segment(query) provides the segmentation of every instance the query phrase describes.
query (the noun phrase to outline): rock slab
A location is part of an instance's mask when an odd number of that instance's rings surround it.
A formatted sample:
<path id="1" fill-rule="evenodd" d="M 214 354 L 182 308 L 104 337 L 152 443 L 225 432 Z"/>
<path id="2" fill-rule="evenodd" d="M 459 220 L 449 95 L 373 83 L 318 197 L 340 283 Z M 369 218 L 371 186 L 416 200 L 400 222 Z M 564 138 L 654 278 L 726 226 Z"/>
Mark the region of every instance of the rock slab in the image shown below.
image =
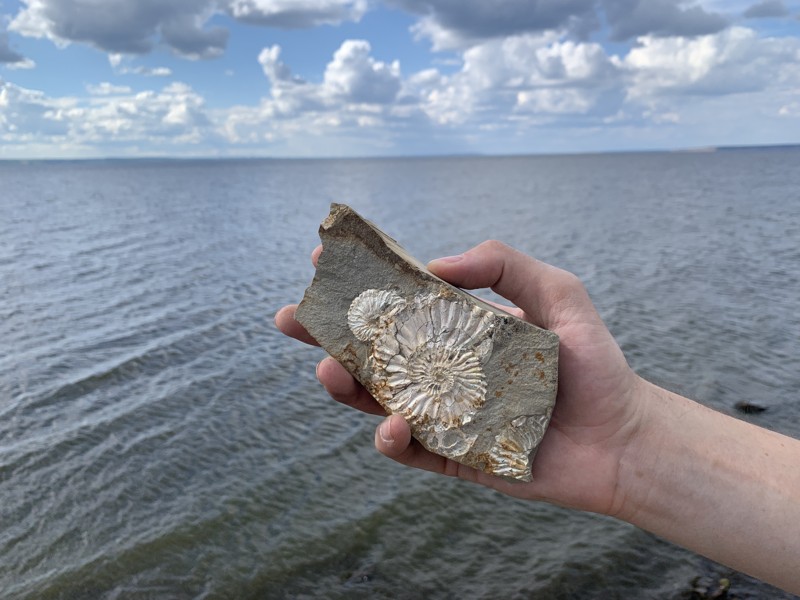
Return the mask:
<path id="1" fill-rule="evenodd" d="M 314 279 L 296 312 L 296 318 L 318 342 L 354 376 L 389 413 L 400 413 L 409 423 L 414 437 L 428 450 L 474 468 L 515 481 L 531 481 L 531 461 L 549 423 L 556 399 L 559 338 L 553 333 L 534 326 L 488 304 L 436 277 L 392 239 L 346 205 L 333 204 L 319 231 L 323 247 Z"/>

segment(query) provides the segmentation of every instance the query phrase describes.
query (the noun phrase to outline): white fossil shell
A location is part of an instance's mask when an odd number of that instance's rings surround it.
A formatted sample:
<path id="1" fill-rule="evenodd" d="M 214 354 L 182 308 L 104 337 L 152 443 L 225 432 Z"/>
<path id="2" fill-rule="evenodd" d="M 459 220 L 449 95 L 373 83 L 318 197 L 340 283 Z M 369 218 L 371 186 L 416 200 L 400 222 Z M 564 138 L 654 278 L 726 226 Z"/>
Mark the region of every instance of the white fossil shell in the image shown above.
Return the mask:
<path id="1" fill-rule="evenodd" d="M 450 457 L 458 457 L 464 455 L 471 449 L 478 437 L 477 433 L 469 435 L 458 429 L 446 429 L 441 431 L 434 431 L 426 435 L 425 440 L 430 450 L 439 453 L 445 453 Z"/>
<path id="2" fill-rule="evenodd" d="M 391 410 L 399 413 L 412 423 L 434 422 L 445 428 L 457 427 L 470 422 L 477 408 L 484 404 L 487 387 L 482 363 L 491 353 L 491 334 L 494 324 L 494 314 L 462 301 L 446 299 L 431 295 L 416 296 L 413 302 L 395 318 L 393 327 L 387 328 L 374 340 L 373 357 L 377 365 L 383 369 L 383 389 L 387 390 L 384 399 Z"/>
<path id="3" fill-rule="evenodd" d="M 389 290 L 368 289 L 355 298 L 351 304 L 347 314 L 347 320 L 349 328 L 360 341 L 369 341 L 381 334 L 390 322 L 391 318 L 406 305 L 405 300 L 396 292 Z"/>
<path id="4" fill-rule="evenodd" d="M 529 474 L 529 456 L 532 448 L 538 444 L 543 436 L 549 419 L 549 415 L 537 415 L 535 416 L 523 416 L 515 418 L 504 431 L 495 437 L 495 442 L 489 453 L 492 463 L 492 472 L 497 475 L 516 478 L 522 478 Z"/>

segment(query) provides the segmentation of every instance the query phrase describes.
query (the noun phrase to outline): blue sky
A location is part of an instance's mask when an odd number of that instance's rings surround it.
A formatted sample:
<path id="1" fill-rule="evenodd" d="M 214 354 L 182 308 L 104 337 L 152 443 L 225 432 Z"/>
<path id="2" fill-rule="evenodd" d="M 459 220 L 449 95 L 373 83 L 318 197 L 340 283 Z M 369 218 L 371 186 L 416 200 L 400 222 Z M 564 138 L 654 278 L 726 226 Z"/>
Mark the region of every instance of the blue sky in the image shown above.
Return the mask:
<path id="1" fill-rule="evenodd" d="M 149 156 L 373 156 L 422 154 L 584 152 L 800 142 L 800 2 L 773 0 L 169 0 L 0 0 L 0 158 L 57 158 Z"/>

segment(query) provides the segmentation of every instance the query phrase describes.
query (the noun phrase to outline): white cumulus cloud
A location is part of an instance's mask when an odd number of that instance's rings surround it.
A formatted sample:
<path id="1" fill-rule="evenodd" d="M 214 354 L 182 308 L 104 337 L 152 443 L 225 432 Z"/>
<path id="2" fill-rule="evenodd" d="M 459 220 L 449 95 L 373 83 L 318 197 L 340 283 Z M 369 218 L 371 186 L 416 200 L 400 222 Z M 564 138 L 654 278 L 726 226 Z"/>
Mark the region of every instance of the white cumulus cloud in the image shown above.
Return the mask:
<path id="1" fill-rule="evenodd" d="M 167 67 L 149 67 L 141 65 L 130 66 L 131 61 L 131 57 L 117 53 L 112 53 L 108 55 L 109 63 L 115 73 L 125 75 L 132 74 L 150 77 L 170 77 L 173 71 Z"/>
<path id="2" fill-rule="evenodd" d="M 463 65 L 460 71 L 448 76 L 441 76 L 431 70 L 408 81 L 421 99 L 423 110 L 434 120 L 441 123 L 462 123 L 472 120 L 481 125 L 517 119 L 515 112 L 547 114 L 552 113 L 587 113 L 593 110 L 603 95 L 619 81 L 618 67 L 614 65 L 600 45 L 590 42 L 577 42 L 561 39 L 554 33 L 516 35 L 502 39 L 490 40 L 473 46 L 463 53 Z"/>
<path id="3" fill-rule="evenodd" d="M 366 12 L 368 8 L 367 0 L 230 0 L 228 10 L 233 17 L 241 21 L 261 25 L 286 28 L 306 28 L 325 24 L 330 25 L 338 24 L 344 21 L 358 21 Z"/>
<path id="4" fill-rule="evenodd" d="M 324 97 L 340 101 L 359 104 L 388 104 L 395 100 L 401 87 L 400 68 L 398 60 L 388 65 L 370 56 L 371 46 L 366 40 L 346 40 L 334 55 L 333 59 L 326 67 L 322 92 Z"/>
<path id="5" fill-rule="evenodd" d="M 221 130 L 230 142 L 240 144 L 274 143 L 296 145 L 302 140 L 316 139 L 312 147 L 319 148 L 325 136 L 362 136 L 365 130 L 379 131 L 388 127 L 397 120 L 396 109 L 400 101 L 403 80 L 398 62 L 386 63 L 372 57 L 370 44 L 363 40 L 345 40 L 334 53 L 327 65 L 320 82 L 307 81 L 293 74 L 291 68 L 281 60 L 281 49 L 277 45 L 264 48 L 257 58 L 270 85 L 270 92 L 258 106 L 238 106 L 226 112 Z M 382 142 L 376 138 L 366 143 L 373 146 Z"/>
<path id="6" fill-rule="evenodd" d="M 120 86 L 114 85 L 108 82 L 102 82 L 99 84 L 94 85 L 89 83 L 86 88 L 89 94 L 96 96 L 102 96 L 126 94 L 130 94 L 133 90 L 127 86 Z"/>
<path id="7" fill-rule="evenodd" d="M 647 36 L 640 38 L 638 43 L 618 65 L 630 74 L 628 93 L 631 98 L 656 98 L 675 95 L 721 95 L 771 90 L 775 86 L 797 85 L 800 81 L 800 65 L 797 60 L 800 55 L 800 40 L 793 38 L 762 38 L 752 28 L 734 27 L 719 33 L 695 38 L 658 38 Z"/>
<path id="8" fill-rule="evenodd" d="M 332 60 L 328 63 L 321 83 L 313 84 L 293 75 L 290 68 L 280 60 L 280 47 L 276 45 L 262 50 L 258 60 L 271 84 L 272 97 L 267 104 L 273 103 L 279 113 L 287 114 L 303 109 L 339 108 L 348 104 L 364 105 L 369 104 L 385 105 L 393 102 L 401 89 L 400 63 L 387 64 L 372 58 L 370 44 L 363 40 L 346 40 L 334 54 Z"/>
<path id="9" fill-rule="evenodd" d="M 60 148 L 67 154 L 81 153 L 86 148 L 107 154 L 124 153 L 124 149 L 147 144 L 153 153 L 169 154 L 172 149 L 209 140 L 213 133 L 203 98 L 185 84 L 173 83 L 158 91 L 134 92 L 128 88 L 105 83 L 90 87 L 88 98 L 64 97 L 49 97 L 44 92 L 28 89 L 0 80 L 0 145 L 5 153 L 12 153 L 15 149 L 24 153 L 28 147 L 52 147 L 51 152 Z"/>

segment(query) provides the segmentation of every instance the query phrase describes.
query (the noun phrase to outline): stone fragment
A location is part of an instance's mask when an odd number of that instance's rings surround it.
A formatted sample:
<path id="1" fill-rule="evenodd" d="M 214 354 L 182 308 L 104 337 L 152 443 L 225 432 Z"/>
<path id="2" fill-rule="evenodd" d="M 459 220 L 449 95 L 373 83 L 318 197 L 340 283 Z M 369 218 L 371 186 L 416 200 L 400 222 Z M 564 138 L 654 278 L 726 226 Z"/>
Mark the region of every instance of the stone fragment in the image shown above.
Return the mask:
<path id="1" fill-rule="evenodd" d="M 323 247 L 314 279 L 296 313 L 296 318 L 318 342 L 364 386 L 389 413 L 399 413 L 407 420 L 414 436 L 428 450 L 474 468 L 512 480 L 531 481 L 531 460 L 550 420 L 557 391 L 558 336 L 504 312 L 439 279 L 383 232 L 345 205 L 333 204 L 319 231 Z"/>

